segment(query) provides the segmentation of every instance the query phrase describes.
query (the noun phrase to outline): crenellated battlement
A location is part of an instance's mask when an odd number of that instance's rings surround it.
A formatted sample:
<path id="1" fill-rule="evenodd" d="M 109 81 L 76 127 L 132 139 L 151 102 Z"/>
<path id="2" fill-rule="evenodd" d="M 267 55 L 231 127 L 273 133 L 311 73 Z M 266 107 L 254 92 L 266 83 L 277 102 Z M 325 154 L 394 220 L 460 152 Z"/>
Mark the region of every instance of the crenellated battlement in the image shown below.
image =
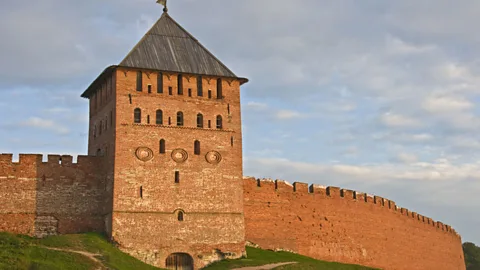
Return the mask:
<path id="1" fill-rule="evenodd" d="M 400 215 L 431 227 L 454 235 L 459 238 L 461 237 L 452 227 L 444 224 L 443 223 L 404 208 L 399 207 L 394 201 L 378 196 L 356 191 L 329 186 L 327 187 L 319 185 L 313 184 L 309 186 L 307 183 L 295 182 L 293 185 L 286 181 L 282 180 L 262 179 L 258 179 L 251 177 L 244 177 L 245 185 L 251 187 L 255 186 L 266 192 L 274 192 L 281 196 L 286 193 L 297 193 L 308 194 L 321 197 L 327 199 L 336 199 L 353 201 L 366 206 L 369 207 L 369 205 L 388 211 L 386 214 Z"/>

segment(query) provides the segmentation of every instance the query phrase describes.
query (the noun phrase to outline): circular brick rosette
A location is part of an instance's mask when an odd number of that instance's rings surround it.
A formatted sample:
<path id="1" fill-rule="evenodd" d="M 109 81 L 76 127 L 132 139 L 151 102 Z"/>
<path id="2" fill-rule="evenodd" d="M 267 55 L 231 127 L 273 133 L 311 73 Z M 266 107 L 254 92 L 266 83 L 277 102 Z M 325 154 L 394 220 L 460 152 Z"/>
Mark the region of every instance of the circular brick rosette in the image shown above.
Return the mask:
<path id="1" fill-rule="evenodd" d="M 135 154 L 138 159 L 145 162 L 149 161 L 153 159 L 153 152 L 150 148 L 146 147 L 140 147 L 136 150 Z"/>
<path id="2" fill-rule="evenodd" d="M 221 162 L 222 158 L 221 154 L 219 152 L 215 151 L 211 151 L 207 153 L 205 157 L 207 162 L 211 164 L 219 164 Z"/>
<path id="3" fill-rule="evenodd" d="M 183 149 L 175 149 L 174 151 L 173 149 L 171 156 L 174 161 L 178 163 L 184 163 L 188 158 L 188 153 Z"/>

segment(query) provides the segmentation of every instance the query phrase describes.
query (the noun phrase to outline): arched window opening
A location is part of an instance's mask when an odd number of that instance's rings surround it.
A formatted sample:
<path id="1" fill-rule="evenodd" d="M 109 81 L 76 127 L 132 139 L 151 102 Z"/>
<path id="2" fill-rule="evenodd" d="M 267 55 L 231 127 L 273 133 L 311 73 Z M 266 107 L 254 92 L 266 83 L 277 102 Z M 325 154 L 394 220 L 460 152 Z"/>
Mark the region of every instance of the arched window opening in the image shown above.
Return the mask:
<path id="1" fill-rule="evenodd" d="M 178 95 L 183 95 L 183 77 L 180 73 L 177 78 L 177 87 Z"/>
<path id="2" fill-rule="evenodd" d="M 163 73 L 159 72 L 161 73 L 158 73 L 157 78 L 157 93 L 163 93 Z"/>
<path id="3" fill-rule="evenodd" d="M 152 93 L 152 85 L 148 84 L 147 86 L 147 90 L 149 94 Z"/>
<path id="4" fill-rule="evenodd" d="M 208 128 L 211 128 L 211 120 L 208 120 Z"/>
<path id="5" fill-rule="evenodd" d="M 198 76 L 197 79 L 197 96 L 202 97 L 203 95 L 203 89 L 202 76 Z"/>
<path id="6" fill-rule="evenodd" d="M 163 125 L 163 111 L 161 110 L 157 110 L 156 113 L 156 124 L 159 125 Z"/>
<path id="7" fill-rule="evenodd" d="M 201 114 L 197 114 L 197 128 L 203 128 L 203 115 Z"/>
<path id="8" fill-rule="evenodd" d="M 166 152 L 166 144 L 164 139 L 161 139 L 159 145 L 159 153 L 161 154 L 165 154 Z"/>
<path id="9" fill-rule="evenodd" d="M 136 90 L 140 92 L 142 91 L 143 80 L 142 76 L 142 72 L 140 71 L 137 72 L 137 73 Z"/>
<path id="10" fill-rule="evenodd" d="M 150 124 L 150 115 L 147 115 L 147 124 Z"/>
<path id="11" fill-rule="evenodd" d="M 223 99 L 223 92 L 222 79 L 220 78 L 218 79 L 217 80 L 217 99 Z"/>
<path id="12" fill-rule="evenodd" d="M 180 222 L 184 221 L 184 213 L 181 211 L 179 211 L 177 215 L 177 216 L 178 221 L 182 221 Z"/>
<path id="13" fill-rule="evenodd" d="M 173 89 L 170 85 L 170 87 L 168 87 L 169 95 L 173 95 Z"/>
<path id="14" fill-rule="evenodd" d="M 223 123 L 222 116 L 218 115 L 216 118 L 216 128 L 218 129 L 222 129 L 223 127 Z"/>
<path id="15" fill-rule="evenodd" d="M 192 97 L 192 90 L 190 87 L 188 90 L 188 96 L 191 97 Z"/>
<path id="16" fill-rule="evenodd" d="M 175 183 L 177 183 L 177 185 L 180 181 L 180 172 L 179 171 L 175 171 Z"/>
<path id="17" fill-rule="evenodd" d="M 134 111 L 134 123 L 141 123 L 141 110 L 140 108 L 136 108 Z"/>
<path id="18" fill-rule="evenodd" d="M 183 126 L 184 124 L 183 112 L 177 112 L 177 126 Z"/>
<path id="19" fill-rule="evenodd" d="M 168 125 L 171 125 L 171 117 L 169 117 L 168 120 Z"/>
<path id="20" fill-rule="evenodd" d="M 212 97 L 212 91 L 210 90 L 208 90 L 208 98 L 211 99 Z"/>
<path id="21" fill-rule="evenodd" d="M 201 149 L 200 141 L 196 140 L 194 143 L 194 154 L 196 155 L 200 155 Z"/>

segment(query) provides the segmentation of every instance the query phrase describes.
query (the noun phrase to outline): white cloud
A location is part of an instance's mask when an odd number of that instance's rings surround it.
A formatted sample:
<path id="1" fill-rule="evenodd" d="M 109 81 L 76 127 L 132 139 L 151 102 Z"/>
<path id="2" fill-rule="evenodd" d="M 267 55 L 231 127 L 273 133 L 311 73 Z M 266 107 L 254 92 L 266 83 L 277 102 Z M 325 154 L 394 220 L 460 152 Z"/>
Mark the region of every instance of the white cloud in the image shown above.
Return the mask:
<path id="1" fill-rule="evenodd" d="M 463 111 L 468 110 L 474 107 L 474 104 L 463 97 L 455 96 L 430 96 L 422 104 L 423 108 L 429 112 L 434 113 L 449 113 Z"/>
<path id="2" fill-rule="evenodd" d="M 416 155 L 407 153 L 401 153 L 397 155 L 397 160 L 403 163 L 407 164 L 411 164 L 417 162 L 418 159 Z"/>
<path id="3" fill-rule="evenodd" d="M 384 125 L 391 127 L 416 127 L 420 125 L 420 124 L 419 120 L 406 116 L 389 112 L 386 113 L 385 113 L 381 116 L 381 120 Z"/>
<path id="4" fill-rule="evenodd" d="M 25 121 L 20 124 L 21 126 L 28 127 L 39 128 L 41 129 L 50 130 L 60 134 L 67 134 L 70 132 L 69 129 L 58 124 L 51 120 L 39 118 L 40 117 L 31 117 Z"/>
<path id="5" fill-rule="evenodd" d="M 246 104 L 247 108 L 247 109 L 256 110 L 264 110 L 268 108 L 268 105 L 266 103 L 262 103 L 253 101 L 251 101 Z"/>
<path id="6" fill-rule="evenodd" d="M 275 117 L 278 119 L 283 120 L 287 120 L 299 118 L 305 117 L 305 115 L 304 115 L 299 112 L 291 110 L 280 110 L 275 113 Z"/>

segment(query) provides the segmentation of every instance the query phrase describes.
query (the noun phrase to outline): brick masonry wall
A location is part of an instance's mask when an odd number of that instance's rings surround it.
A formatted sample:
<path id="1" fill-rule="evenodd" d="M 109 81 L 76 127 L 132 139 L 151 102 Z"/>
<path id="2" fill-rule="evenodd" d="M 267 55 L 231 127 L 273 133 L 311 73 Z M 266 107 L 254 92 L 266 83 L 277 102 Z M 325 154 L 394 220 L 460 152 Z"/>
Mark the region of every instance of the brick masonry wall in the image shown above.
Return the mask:
<path id="1" fill-rule="evenodd" d="M 332 187 L 327 189 L 315 185 L 309 188 L 307 184 L 297 183 L 293 186 L 283 181 L 257 180 L 253 178 L 246 178 L 244 184 L 244 201 L 246 232 L 246 240 L 267 249 L 285 249 L 318 259 L 363 265 L 385 269 L 409 270 L 440 269 L 450 270 L 457 269 L 465 269 L 461 240 L 459 235 L 448 226 L 404 209 L 396 207 L 394 202 L 378 197 L 371 197 L 364 194 Z"/>
<path id="2" fill-rule="evenodd" d="M 143 92 L 136 91 L 137 70 L 118 68 L 116 74 L 116 99 L 115 176 L 113 214 L 113 239 L 120 244 L 122 249 L 144 261 L 160 267 L 164 267 L 167 256 L 173 253 L 187 253 L 193 257 L 196 269 L 221 258 L 238 258 L 244 254 L 243 186 L 242 167 L 242 153 L 239 81 L 222 81 L 224 99 L 216 99 L 216 88 L 217 78 L 204 77 L 202 81 L 203 85 L 203 97 L 197 96 L 197 77 L 183 74 L 183 95 L 178 94 L 176 73 L 163 73 L 163 93 L 157 93 L 157 72 L 142 71 Z M 221 155 L 221 162 L 207 162 L 207 153 L 213 151 Z M 134 124 L 134 108 L 140 108 L 142 112 L 141 124 Z M 163 125 L 156 125 L 156 110 L 163 110 Z M 197 128 L 197 113 L 202 113 L 204 120 L 204 128 Z M 180 110 L 184 116 L 184 127 L 177 126 L 177 114 Z M 216 115 L 222 115 L 223 129 L 216 129 Z M 200 155 L 194 155 L 194 144 L 196 140 L 200 141 Z M 160 153 L 160 139 L 165 140 L 165 153 Z M 184 221 L 177 221 L 178 211 L 184 211 Z M 180 183 L 175 183 L 175 171 L 179 171 Z M 148 93 L 148 85 L 151 85 L 151 93 Z M 182 152 L 174 154 L 180 148 Z"/>
<path id="3" fill-rule="evenodd" d="M 21 155 L 18 163 L 12 162 L 12 154 L 1 154 L 0 159 L 0 231 L 5 231 L 42 237 L 47 235 L 97 231 L 102 233 L 105 229 L 105 220 L 108 210 L 105 203 L 108 197 L 105 178 L 102 173 L 102 158 L 79 156 L 77 163 L 72 163 L 72 156 L 64 156 L 48 155 L 48 162 L 42 162 L 42 155 Z"/>

